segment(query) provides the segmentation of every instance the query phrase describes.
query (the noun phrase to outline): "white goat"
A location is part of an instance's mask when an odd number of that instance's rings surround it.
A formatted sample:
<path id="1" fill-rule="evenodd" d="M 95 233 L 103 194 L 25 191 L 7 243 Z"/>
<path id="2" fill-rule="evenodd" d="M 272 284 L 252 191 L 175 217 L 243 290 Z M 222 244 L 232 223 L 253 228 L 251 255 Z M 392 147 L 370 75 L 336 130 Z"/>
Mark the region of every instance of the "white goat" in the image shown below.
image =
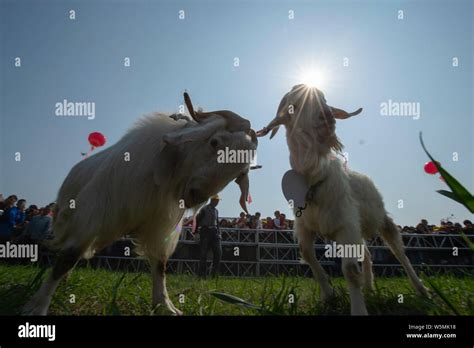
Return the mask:
<path id="1" fill-rule="evenodd" d="M 248 177 L 249 163 L 217 163 L 217 152 L 226 148 L 236 150 L 250 150 L 252 155 L 257 148 L 257 139 L 249 121 L 229 111 L 218 111 L 205 113 L 192 111 L 193 121 L 175 120 L 164 114 L 153 114 L 144 118 L 119 141 L 107 149 L 80 162 L 72 168 L 59 191 L 53 229 L 55 237 L 53 244 L 58 250 L 58 257 L 51 274 L 37 293 L 23 309 L 24 314 L 46 315 L 53 294 L 64 275 L 71 270 L 80 258 L 92 256 L 96 250 L 100 250 L 126 234 L 130 234 L 137 240 L 138 250 L 150 260 L 153 285 L 152 302 L 154 308 L 159 307 L 167 314 L 181 314 L 168 297 L 165 280 L 165 264 L 177 245 L 180 224 L 185 208 L 195 208 L 220 191 L 235 178 L 242 191 L 241 201 L 244 211 L 248 190 Z M 130 161 L 124 160 L 129 155 Z"/>
<path id="2" fill-rule="evenodd" d="M 362 245 L 365 239 L 370 239 L 379 234 L 403 266 L 413 286 L 419 294 L 428 295 L 427 290 L 422 284 L 405 254 L 400 232 L 385 210 L 382 197 L 369 177 L 356 172 L 344 169 L 341 161 L 332 155 L 332 150 L 341 151 L 342 145 L 335 133 L 335 118 L 344 119 L 360 113 L 362 109 L 350 114 L 343 110 L 328 106 L 322 92 L 304 85 L 296 85 L 283 98 L 278 108 L 277 115 L 266 127 L 256 134 L 264 137 L 271 129 L 273 138 L 281 124 L 285 126 L 291 167 L 305 178 L 309 188 L 306 198 L 307 207 L 295 221 L 295 232 L 303 259 L 310 265 L 315 279 L 320 283 L 322 300 L 326 300 L 333 295 L 333 289 L 329 283 L 327 274 L 318 262 L 314 249 L 314 241 L 317 233 L 323 237 L 332 240 L 341 245 Z M 351 302 L 351 314 L 356 315 L 366 315 L 367 311 L 361 289 L 363 285 L 369 289 L 373 289 L 373 278 L 371 257 L 368 248 L 364 246 L 365 254 L 363 259 L 361 272 L 356 258 L 350 257 L 342 258 L 342 270 L 348 285 Z"/>

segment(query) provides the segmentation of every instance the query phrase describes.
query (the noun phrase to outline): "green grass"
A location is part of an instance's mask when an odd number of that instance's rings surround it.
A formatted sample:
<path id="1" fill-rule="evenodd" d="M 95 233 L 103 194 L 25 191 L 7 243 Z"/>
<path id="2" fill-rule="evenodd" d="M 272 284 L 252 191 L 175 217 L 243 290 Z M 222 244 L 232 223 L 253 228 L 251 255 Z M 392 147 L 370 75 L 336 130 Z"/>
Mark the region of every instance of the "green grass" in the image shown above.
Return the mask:
<path id="1" fill-rule="evenodd" d="M 340 278 L 332 279 L 337 295 L 327 304 L 322 304 L 319 300 L 319 288 L 312 279 L 296 277 L 273 277 L 244 279 L 234 278 L 223 278 L 203 280 L 187 275 L 168 275 L 167 280 L 170 298 L 185 315 L 260 315 L 264 314 L 277 315 L 346 315 L 350 312 L 349 300 L 344 280 Z M 151 281 L 148 273 L 132 273 L 112 272 L 100 269 L 77 268 L 66 281 L 62 282 L 53 298 L 50 310 L 51 315 L 152 315 L 151 300 Z M 471 298 L 474 291 L 474 278 L 468 277 L 437 276 L 425 279 L 425 284 L 432 289 L 432 299 L 425 299 L 416 295 L 409 284 L 407 278 L 376 278 L 376 291 L 365 294 L 369 313 L 373 315 L 474 315 L 474 305 Z M 18 315 L 23 305 L 35 292 L 46 275 L 41 269 L 35 266 L 10 266 L 0 264 L 0 315 Z M 237 297 L 253 305 L 236 305 L 226 301 L 226 295 L 218 294 L 213 295 L 211 292 L 223 293 Z M 184 303 L 179 302 L 179 294 L 184 294 Z M 399 294 L 403 294 L 404 302 L 398 303 Z M 75 303 L 70 303 L 71 294 L 75 296 Z M 289 303 L 290 295 L 294 295 L 294 303 Z"/>

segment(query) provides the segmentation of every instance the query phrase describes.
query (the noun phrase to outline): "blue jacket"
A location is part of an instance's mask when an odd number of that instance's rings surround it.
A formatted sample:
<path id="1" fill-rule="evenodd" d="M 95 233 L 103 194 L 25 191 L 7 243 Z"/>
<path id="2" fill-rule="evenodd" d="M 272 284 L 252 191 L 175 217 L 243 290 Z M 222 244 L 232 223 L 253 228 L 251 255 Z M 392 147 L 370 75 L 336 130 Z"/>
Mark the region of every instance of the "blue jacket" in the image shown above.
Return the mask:
<path id="1" fill-rule="evenodd" d="M 17 207 L 13 207 L 3 213 L 7 216 L 5 216 L 0 223 L 0 238 L 10 238 L 13 231 L 13 226 L 20 223 L 24 222 L 26 217 L 26 213 L 20 211 Z"/>

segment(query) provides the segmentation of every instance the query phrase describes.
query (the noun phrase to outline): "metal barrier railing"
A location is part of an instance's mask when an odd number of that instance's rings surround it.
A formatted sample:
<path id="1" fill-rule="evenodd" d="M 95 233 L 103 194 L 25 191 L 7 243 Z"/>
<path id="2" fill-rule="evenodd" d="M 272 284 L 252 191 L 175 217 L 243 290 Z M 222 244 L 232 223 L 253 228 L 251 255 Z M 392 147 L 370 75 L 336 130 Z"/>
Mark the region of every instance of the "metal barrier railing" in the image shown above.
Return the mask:
<path id="1" fill-rule="evenodd" d="M 222 236 L 222 246 L 224 250 L 239 247 L 245 248 L 251 255 L 248 259 L 231 257 L 223 259 L 221 271 L 224 275 L 233 276 L 258 276 L 288 274 L 301 275 L 305 276 L 311 274 L 308 266 L 300 263 L 298 245 L 293 239 L 293 230 L 261 230 L 221 228 Z M 445 234 L 431 235 L 409 234 L 401 234 L 406 247 L 406 251 L 414 267 L 425 271 L 436 272 L 457 272 L 474 274 L 474 251 L 470 249 L 468 244 L 461 235 Z M 198 243 L 191 233 L 191 228 L 184 228 L 180 237 L 177 250 L 172 256 L 168 263 L 169 271 L 180 273 L 196 273 L 198 265 Z M 86 263 L 99 267 L 104 267 L 111 270 L 127 269 L 133 271 L 148 270 L 146 262 L 143 258 L 133 256 L 111 255 L 106 252 L 96 256 Z M 372 254 L 375 272 L 384 275 L 392 275 L 401 274 L 401 266 L 378 238 L 368 241 L 368 247 Z M 315 249 L 320 263 L 332 274 L 339 274 L 339 259 L 325 259 L 323 251 L 327 242 L 320 239 L 315 242 Z M 193 258 L 190 252 L 185 255 L 178 255 L 180 247 L 195 251 Z M 47 252 L 43 254 L 43 261 L 50 264 L 52 259 L 52 254 Z M 131 246 L 131 238 L 121 238 L 121 242 Z M 457 251 L 458 258 L 454 258 L 453 253 L 455 247 Z"/>

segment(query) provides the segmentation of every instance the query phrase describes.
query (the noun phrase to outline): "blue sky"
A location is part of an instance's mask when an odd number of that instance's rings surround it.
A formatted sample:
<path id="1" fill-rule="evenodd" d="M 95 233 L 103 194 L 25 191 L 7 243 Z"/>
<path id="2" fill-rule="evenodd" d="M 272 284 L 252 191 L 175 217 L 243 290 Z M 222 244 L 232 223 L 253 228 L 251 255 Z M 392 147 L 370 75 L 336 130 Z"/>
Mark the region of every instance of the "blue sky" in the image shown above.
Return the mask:
<path id="1" fill-rule="evenodd" d="M 0 22 L 1 35 L 0 148 L 0 192 L 6 195 L 14 193 L 40 206 L 54 200 L 60 185 L 72 166 L 81 159 L 80 152 L 88 150 L 87 134 L 98 130 L 107 136 L 109 145 L 115 143 L 139 116 L 152 111 L 175 112 L 181 102 L 184 89 L 189 90 L 194 103 L 208 110 L 230 109 L 250 119 L 254 128 L 259 129 L 273 118 L 280 99 L 298 80 L 298 72 L 311 64 L 326 71 L 328 82 L 322 88 L 329 104 L 352 111 L 363 106 L 364 112 L 354 119 L 338 122 L 337 131 L 349 155 L 349 168 L 368 174 L 382 193 L 387 209 L 399 224 L 415 224 L 423 217 L 434 223 L 451 214 L 458 220 L 472 217 L 465 208 L 437 194 L 435 190 L 445 188 L 441 180 L 422 171 L 427 158 L 418 143 L 418 132 L 423 131 L 426 144 L 434 156 L 470 190 L 474 190 L 473 129 L 473 56 L 473 6 L 471 1 L 112 1 L 1 1 Z M 278 209 L 292 216 L 280 189 L 281 176 L 289 169 L 288 152 L 283 131 L 274 140 L 260 139 L 258 161 L 264 168 L 251 174 L 251 212 L 260 211 L 266 217 Z M 55 104 L 63 100 L 96 102 L 95 120 L 55 116 Z M 418 121 L 408 117 L 389 117 L 380 115 L 380 103 L 390 100 L 421 103 L 421 116 Z M 237 185 L 232 184 L 221 195 L 220 216 L 235 216 L 239 213 Z M 131 67 L 123 67 L 123 57 L 131 57 Z M 22 67 L 14 67 L 14 57 L 21 57 Z M 76 20 L 69 20 L 69 9 L 76 10 Z M 22 152 L 22 161 L 14 161 L 14 152 Z M 459 67 L 452 67 L 452 57 L 459 57 Z M 404 20 L 398 20 L 398 10 L 404 10 Z M 343 57 L 349 57 L 349 67 L 343 67 Z M 185 20 L 178 19 L 180 9 L 185 11 Z M 234 57 L 239 57 L 240 67 L 234 67 Z M 403 199 L 404 208 L 398 209 L 398 199 Z M 459 160 L 453 162 L 453 152 L 458 152 Z M 290 10 L 294 10 L 294 19 L 287 18 Z"/>

